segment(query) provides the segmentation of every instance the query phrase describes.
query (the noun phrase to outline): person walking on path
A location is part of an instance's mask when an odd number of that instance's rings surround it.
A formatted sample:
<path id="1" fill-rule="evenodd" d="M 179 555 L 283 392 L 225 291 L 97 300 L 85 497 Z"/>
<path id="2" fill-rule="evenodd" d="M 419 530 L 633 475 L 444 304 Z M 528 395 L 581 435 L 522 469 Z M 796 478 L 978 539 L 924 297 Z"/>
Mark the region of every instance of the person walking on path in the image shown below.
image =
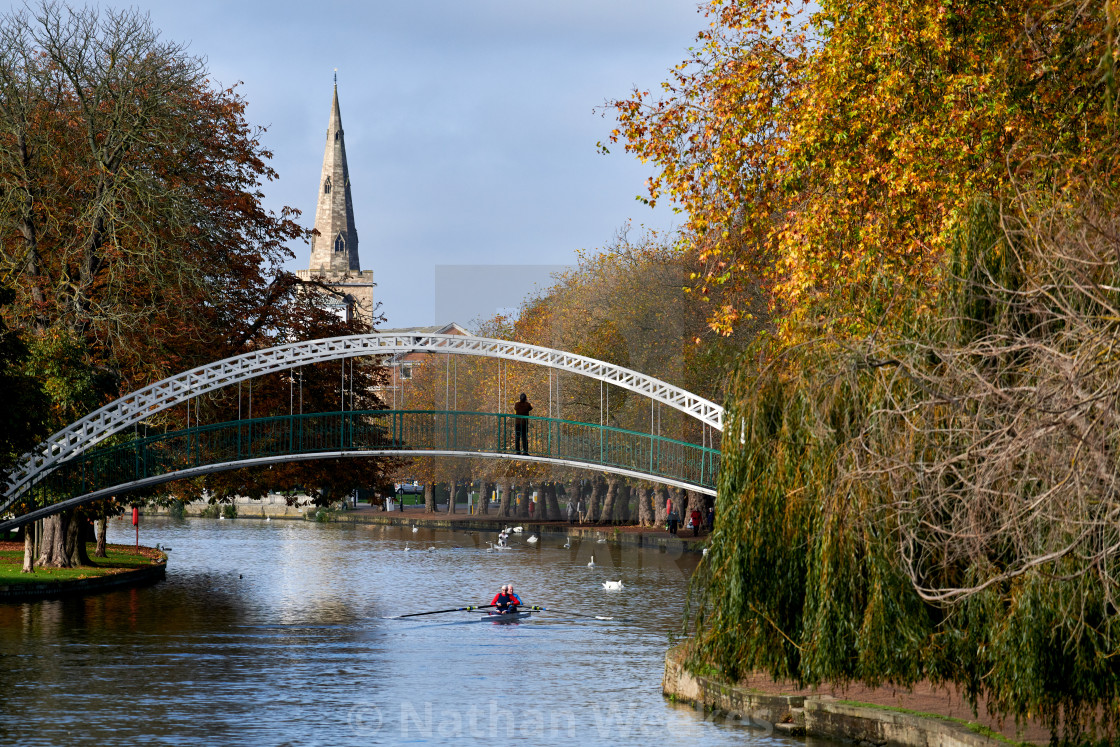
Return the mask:
<path id="1" fill-rule="evenodd" d="M 715 513 L 714 506 L 709 506 L 705 519 L 706 529 L 709 534 L 713 531 L 714 527 Z"/>
<path id="2" fill-rule="evenodd" d="M 674 508 L 670 508 L 667 518 L 668 528 L 669 533 L 673 535 L 677 535 L 677 529 L 679 521 L 679 516 Z"/>
<path id="3" fill-rule="evenodd" d="M 579 523 L 583 524 L 585 520 L 586 509 L 582 498 L 583 497 L 579 498 L 576 511 Z"/>
<path id="4" fill-rule="evenodd" d="M 569 500 L 567 507 L 567 519 L 570 525 L 574 525 L 576 518 L 575 500 Z"/>
<path id="5" fill-rule="evenodd" d="M 518 401 L 514 406 L 514 412 L 518 416 L 515 422 L 515 452 L 520 455 L 528 455 L 527 434 L 528 421 L 527 418 L 528 414 L 532 411 L 533 407 L 528 401 L 525 393 L 521 393 Z"/>
<path id="6" fill-rule="evenodd" d="M 693 509 L 689 518 L 689 523 L 693 531 L 693 536 L 695 537 L 699 535 L 702 522 L 701 512 L 697 509 Z"/>

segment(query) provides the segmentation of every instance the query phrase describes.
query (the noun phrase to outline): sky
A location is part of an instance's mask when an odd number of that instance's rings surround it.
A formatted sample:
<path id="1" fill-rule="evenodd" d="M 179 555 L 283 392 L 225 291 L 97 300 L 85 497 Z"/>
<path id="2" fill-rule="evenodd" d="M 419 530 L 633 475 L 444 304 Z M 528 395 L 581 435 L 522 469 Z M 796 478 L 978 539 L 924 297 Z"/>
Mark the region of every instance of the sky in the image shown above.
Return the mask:
<path id="1" fill-rule="evenodd" d="M 655 88 L 682 59 L 706 21 L 692 0 L 416 0 L 401 2 L 296 2 L 292 0 L 142 0 L 136 4 L 169 39 L 188 44 L 191 53 L 205 58 L 215 81 L 225 86 L 240 82 L 250 122 L 269 128 L 263 139 L 280 179 L 265 185 L 266 205 L 275 211 L 286 204 L 302 211 L 301 224 L 312 227 L 336 67 L 362 270 L 372 269 L 387 328 L 472 320 L 436 318 L 435 268 L 450 265 L 567 265 L 576 262 L 576 252 L 606 246 L 626 223 L 666 230 L 682 221 L 667 205 L 652 209 L 636 201 L 652 171 L 618 146 L 603 156 L 595 144 L 607 140 L 615 121 L 600 110 L 607 99 L 625 97 L 634 87 Z M 481 272 L 442 289 L 441 314 L 454 313 L 458 297 L 508 309 L 509 284 L 475 288 Z M 298 244 L 290 270 L 307 268 L 309 247 Z"/>

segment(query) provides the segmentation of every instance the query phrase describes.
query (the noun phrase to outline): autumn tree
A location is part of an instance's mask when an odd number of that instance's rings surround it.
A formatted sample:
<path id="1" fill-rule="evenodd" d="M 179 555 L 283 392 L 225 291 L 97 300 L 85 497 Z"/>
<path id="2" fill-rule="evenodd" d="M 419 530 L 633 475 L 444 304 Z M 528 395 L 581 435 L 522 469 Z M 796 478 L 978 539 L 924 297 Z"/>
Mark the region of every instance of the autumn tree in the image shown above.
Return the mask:
<path id="1" fill-rule="evenodd" d="M 234 90 L 213 88 L 203 61 L 186 53 L 184 46 L 163 39 L 145 16 L 135 11 L 75 9 L 55 1 L 5 15 L 0 23 L 0 205 L 3 251 L 0 266 L 17 293 L 10 315 L 12 325 L 27 332 L 35 370 L 51 398 L 50 425 L 55 429 L 118 395 L 200 363 L 307 335 L 340 334 L 351 328 L 308 301 L 297 280 L 282 269 L 291 252 L 285 244 L 305 236 L 289 208 L 276 215 L 262 208 L 262 183 L 275 177 L 258 131 L 244 119 L 245 102 Z M 66 512 L 49 520 L 43 561 L 58 565 L 72 563 L 81 551 L 76 538 L 86 519 Z M 180 427 L 183 408 L 153 417 L 151 428 Z"/>

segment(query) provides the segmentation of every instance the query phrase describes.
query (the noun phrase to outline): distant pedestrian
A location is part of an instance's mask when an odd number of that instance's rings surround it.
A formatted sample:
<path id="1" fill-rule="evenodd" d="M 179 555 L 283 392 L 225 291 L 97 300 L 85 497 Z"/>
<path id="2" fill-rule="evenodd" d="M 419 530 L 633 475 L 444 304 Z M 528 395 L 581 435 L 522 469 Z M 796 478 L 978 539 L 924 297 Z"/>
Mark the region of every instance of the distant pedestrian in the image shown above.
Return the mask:
<path id="1" fill-rule="evenodd" d="M 582 524 L 584 523 L 586 514 L 586 510 L 585 505 L 582 498 L 580 498 L 577 505 L 577 515 L 579 523 Z"/>
<path id="2" fill-rule="evenodd" d="M 670 534 L 676 535 L 680 518 L 675 509 L 676 508 L 670 508 L 667 517 L 667 527 Z"/>
<path id="3" fill-rule="evenodd" d="M 694 537 L 699 535 L 702 522 L 701 512 L 697 509 L 693 509 L 689 517 L 689 525 L 692 529 Z"/>
<path id="4" fill-rule="evenodd" d="M 576 520 L 577 515 L 574 500 L 569 500 L 567 506 L 567 519 L 570 525 L 574 524 Z"/>
<path id="5" fill-rule="evenodd" d="M 710 534 L 714 528 L 714 523 L 715 515 L 714 506 L 709 506 L 706 516 L 706 529 Z"/>
<path id="6" fill-rule="evenodd" d="M 534 407 L 528 401 L 525 393 L 521 393 L 518 401 L 514 406 L 514 411 L 517 416 L 515 423 L 515 452 L 520 455 L 528 455 L 527 432 L 528 422 L 527 417 Z"/>

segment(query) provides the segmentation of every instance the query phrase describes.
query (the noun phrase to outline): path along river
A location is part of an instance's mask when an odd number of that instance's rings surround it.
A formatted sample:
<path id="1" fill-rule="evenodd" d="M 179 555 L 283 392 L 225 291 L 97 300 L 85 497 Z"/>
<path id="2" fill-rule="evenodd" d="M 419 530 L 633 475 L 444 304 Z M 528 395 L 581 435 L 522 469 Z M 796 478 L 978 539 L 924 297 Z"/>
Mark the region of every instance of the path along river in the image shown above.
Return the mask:
<path id="1" fill-rule="evenodd" d="M 511 550 L 487 551 L 494 534 L 294 521 L 144 519 L 141 542 L 171 547 L 167 580 L 153 586 L 80 598 L 0 605 L 0 742 L 8 744 L 244 744 L 248 745 L 465 744 L 527 738 L 544 745 L 580 745 L 614 743 L 793 746 L 799 741 L 670 703 L 659 694 L 663 657 L 671 633 L 679 629 L 688 578 L 700 557 L 572 540 L 569 550 L 556 538 L 529 545 L 526 535 L 515 536 Z M 475 612 L 387 620 L 393 615 L 488 602 L 501 583 L 513 581 L 526 604 L 624 619 L 598 620 L 544 612 L 521 624 L 479 623 Z M 110 521 L 110 542 L 132 542 L 131 525 Z M 623 591 L 603 590 L 606 579 L 624 581 Z"/>

